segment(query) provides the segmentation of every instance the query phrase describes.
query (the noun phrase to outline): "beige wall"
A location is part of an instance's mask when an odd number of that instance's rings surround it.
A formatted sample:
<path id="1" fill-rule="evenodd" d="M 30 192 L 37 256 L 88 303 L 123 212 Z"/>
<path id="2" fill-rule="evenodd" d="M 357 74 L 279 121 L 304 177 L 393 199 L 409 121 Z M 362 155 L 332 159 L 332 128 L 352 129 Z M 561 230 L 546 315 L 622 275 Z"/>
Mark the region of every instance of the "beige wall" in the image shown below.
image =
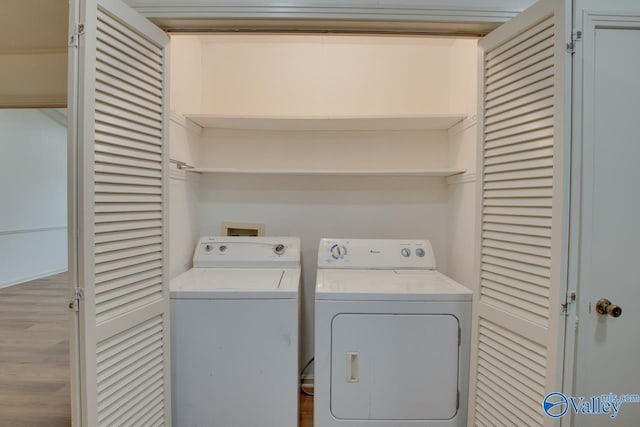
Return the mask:
<path id="1" fill-rule="evenodd" d="M 170 98 L 171 110 L 183 115 L 190 112 L 201 110 L 202 98 L 203 67 L 202 64 L 202 45 L 199 36 L 187 35 L 171 36 L 170 49 Z"/>
<path id="2" fill-rule="evenodd" d="M 451 110 L 464 113 L 471 117 L 475 114 L 477 107 L 477 54 L 477 40 L 469 39 L 459 39 L 452 42 L 449 59 L 450 79 L 450 90 Z"/>
<path id="3" fill-rule="evenodd" d="M 58 53 L 0 53 L 0 103 L 0 108 L 29 107 L 66 107 L 67 71 L 67 52 Z"/>
<path id="4" fill-rule="evenodd" d="M 379 169 L 398 169 L 441 168 L 447 164 L 447 133 L 442 131 L 276 131 L 206 129 L 203 132 L 202 156 L 198 162 L 214 168 L 267 169 L 342 169 L 346 170 Z"/>
<path id="5" fill-rule="evenodd" d="M 332 35 L 243 35 L 174 36 L 172 40 L 172 83 L 180 81 L 180 90 L 172 90 L 172 108 L 181 113 L 231 115 L 331 116 L 340 115 L 412 115 L 465 113 L 470 108 L 467 94 L 473 84 L 459 68 L 469 66 L 468 52 L 475 49 L 475 41 L 402 36 L 393 37 Z M 194 41 L 197 37 L 201 42 L 200 50 Z M 201 61 L 202 66 L 198 67 L 193 58 Z"/>
<path id="6" fill-rule="evenodd" d="M 2 0 L 0 17 L 0 107 L 66 107 L 67 68 L 68 1 L 62 0 Z"/>

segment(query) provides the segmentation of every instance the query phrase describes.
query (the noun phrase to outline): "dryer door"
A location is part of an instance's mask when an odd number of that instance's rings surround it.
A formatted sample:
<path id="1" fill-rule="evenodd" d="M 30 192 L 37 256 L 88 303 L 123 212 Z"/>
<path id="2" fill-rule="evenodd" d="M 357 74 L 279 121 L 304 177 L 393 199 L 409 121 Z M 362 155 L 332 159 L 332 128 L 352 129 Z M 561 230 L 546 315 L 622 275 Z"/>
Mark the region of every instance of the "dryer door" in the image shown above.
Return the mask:
<path id="1" fill-rule="evenodd" d="M 458 339 L 459 321 L 454 315 L 342 314 L 334 318 L 332 324 L 331 413 L 338 419 L 361 420 L 444 420 L 452 418 L 457 414 L 457 405 L 459 353 Z"/>

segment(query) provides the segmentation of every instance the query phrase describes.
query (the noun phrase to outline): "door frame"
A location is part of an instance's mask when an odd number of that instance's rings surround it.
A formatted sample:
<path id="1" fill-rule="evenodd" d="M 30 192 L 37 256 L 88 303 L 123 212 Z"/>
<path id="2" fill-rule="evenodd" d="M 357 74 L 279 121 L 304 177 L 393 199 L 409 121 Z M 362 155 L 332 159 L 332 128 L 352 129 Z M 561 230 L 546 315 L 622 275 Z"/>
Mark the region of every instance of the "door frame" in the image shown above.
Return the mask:
<path id="1" fill-rule="evenodd" d="M 79 87 L 75 86 L 79 79 L 79 52 L 77 43 L 69 43 L 68 49 L 67 72 L 67 213 L 68 230 L 67 232 L 68 250 L 69 309 L 71 313 L 71 325 L 69 333 L 71 412 L 72 426 L 74 421 L 81 425 L 82 400 L 80 386 L 81 382 L 80 359 L 81 352 L 80 345 L 80 318 L 78 294 L 79 284 L 79 257 L 78 252 L 79 240 L 79 205 L 78 201 L 79 191 L 78 183 L 79 169 L 79 160 L 78 133 L 74 130 L 78 128 L 79 112 Z M 68 40 L 76 37 L 76 24 L 79 20 L 80 12 L 80 1 L 69 1 Z"/>
<path id="2" fill-rule="evenodd" d="M 582 225 L 582 192 L 584 188 L 582 179 L 583 167 L 583 124 L 589 121 L 582 118 L 593 116 L 593 103 L 590 95 L 584 93 L 584 88 L 593 86 L 593 73 L 585 75 L 584 71 L 588 65 L 592 65 L 595 55 L 595 33 L 598 28 L 619 29 L 631 28 L 640 29 L 640 13 L 626 13 L 622 12 L 610 13 L 576 8 L 574 12 L 574 31 L 582 31 L 581 40 L 577 41 L 574 56 L 572 102 L 573 106 L 572 117 L 571 174 L 569 237 L 567 290 L 568 302 L 575 298 L 575 302 L 567 305 L 567 319 L 565 331 L 565 341 L 563 387 L 565 394 L 574 396 L 579 391 L 575 390 L 575 375 L 579 321 L 578 314 L 578 305 L 580 301 L 580 249 L 582 241 L 581 229 Z M 574 416 L 561 418 L 561 426 L 573 426 Z"/>

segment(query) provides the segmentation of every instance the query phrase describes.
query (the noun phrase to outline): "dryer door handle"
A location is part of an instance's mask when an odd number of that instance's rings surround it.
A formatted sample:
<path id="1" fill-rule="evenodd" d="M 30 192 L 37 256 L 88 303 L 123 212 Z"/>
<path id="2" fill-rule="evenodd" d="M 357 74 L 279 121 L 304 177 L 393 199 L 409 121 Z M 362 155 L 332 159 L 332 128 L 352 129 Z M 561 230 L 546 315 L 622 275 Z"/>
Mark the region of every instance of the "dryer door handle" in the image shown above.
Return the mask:
<path id="1" fill-rule="evenodd" d="M 358 364 L 359 360 L 359 352 L 348 352 L 346 355 L 346 379 L 347 383 L 359 383 L 359 368 Z"/>

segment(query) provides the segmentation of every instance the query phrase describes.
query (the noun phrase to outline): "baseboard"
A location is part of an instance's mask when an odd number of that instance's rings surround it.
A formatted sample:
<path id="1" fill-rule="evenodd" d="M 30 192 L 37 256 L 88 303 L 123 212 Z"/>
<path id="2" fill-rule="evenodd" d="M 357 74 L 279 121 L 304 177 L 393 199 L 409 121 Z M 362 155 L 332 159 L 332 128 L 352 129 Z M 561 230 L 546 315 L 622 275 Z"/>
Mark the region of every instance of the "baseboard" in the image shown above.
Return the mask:
<path id="1" fill-rule="evenodd" d="M 50 231 L 67 229 L 67 224 L 63 225 L 60 225 L 44 227 L 21 228 L 19 229 L 10 229 L 0 230 L 0 236 L 8 235 L 21 234 L 27 234 L 39 232 L 45 232 Z"/>
<path id="2" fill-rule="evenodd" d="M 34 275 L 26 276 L 17 279 L 13 279 L 8 282 L 0 283 L 0 289 L 12 286 L 39 279 L 47 277 L 53 275 L 65 272 L 68 270 L 67 266 L 48 271 L 35 274 Z"/>

